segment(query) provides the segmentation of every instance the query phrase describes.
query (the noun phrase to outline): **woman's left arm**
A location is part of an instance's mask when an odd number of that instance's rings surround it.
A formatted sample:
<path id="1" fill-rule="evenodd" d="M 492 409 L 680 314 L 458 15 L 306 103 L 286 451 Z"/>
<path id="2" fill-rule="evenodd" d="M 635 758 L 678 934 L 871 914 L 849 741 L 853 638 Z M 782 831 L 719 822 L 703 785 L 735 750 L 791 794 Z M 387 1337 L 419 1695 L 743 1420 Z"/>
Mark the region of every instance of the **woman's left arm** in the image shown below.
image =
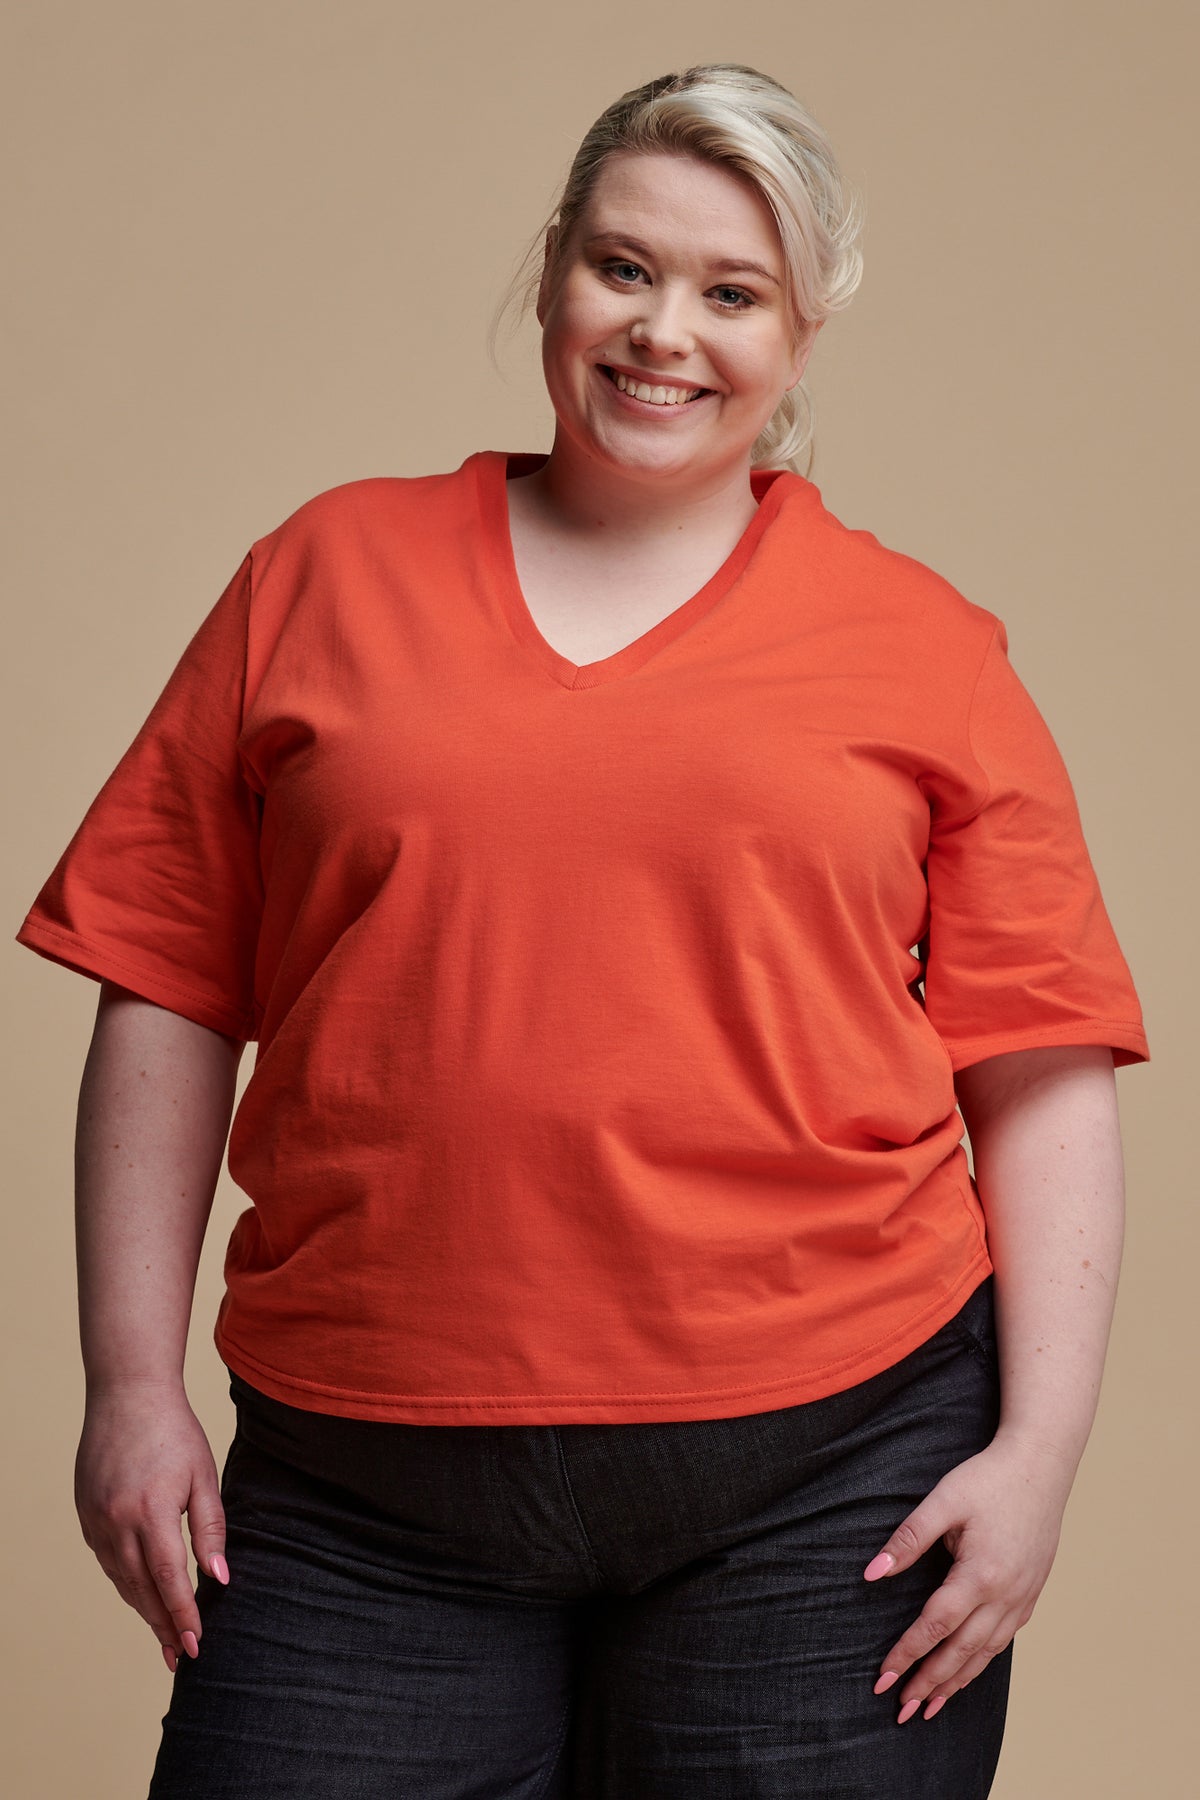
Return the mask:
<path id="1" fill-rule="evenodd" d="M 897 1720 L 905 1723 L 927 1698 L 927 1719 L 1003 1650 L 1031 1615 L 1058 1548 L 1063 1512 L 1094 1420 L 1116 1295 L 1124 1232 L 1124 1175 L 1114 1065 L 1106 1047 L 1072 1046 L 1024 1050 L 993 1057 L 958 1072 L 955 1087 L 972 1146 L 975 1176 L 994 1270 L 1001 1395 L 1000 1426 L 987 1449 L 951 1470 L 895 1531 L 866 1569 L 871 1580 L 910 1566 L 941 1537 L 956 1559 L 950 1573 L 882 1663 L 876 1693 L 885 1692 L 918 1660 Z"/>

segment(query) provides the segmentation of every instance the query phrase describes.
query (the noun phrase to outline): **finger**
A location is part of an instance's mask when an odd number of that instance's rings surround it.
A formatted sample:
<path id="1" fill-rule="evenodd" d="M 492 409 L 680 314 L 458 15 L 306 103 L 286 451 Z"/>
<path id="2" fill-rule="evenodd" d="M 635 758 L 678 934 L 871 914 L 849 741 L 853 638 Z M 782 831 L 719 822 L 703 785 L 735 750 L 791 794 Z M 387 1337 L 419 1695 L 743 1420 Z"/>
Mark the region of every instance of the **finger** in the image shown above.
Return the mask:
<path id="1" fill-rule="evenodd" d="M 939 1680 L 928 1697 L 929 1704 L 922 1716 L 927 1717 L 935 1716 L 929 1709 L 938 1701 L 943 1702 L 962 1690 L 988 1667 L 994 1656 L 995 1652 L 988 1654 L 981 1652 L 960 1668 L 953 1680 Z"/>
<path id="2" fill-rule="evenodd" d="M 145 1619 L 162 1642 L 169 1642 L 177 1649 L 195 1657 L 201 1630 L 199 1614 L 187 1572 L 186 1556 L 180 1532 L 156 1533 L 149 1528 L 125 1532 L 115 1543 L 115 1579 L 126 1601 Z"/>
<path id="3" fill-rule="evenodd" d="M 188 1528 L 193 1554 L 198 1568 L 203 1569 L 225 1585 L 229 1579 L 228 1565 L 225 1560 L 225 1516 L 218 1485 L 211 1475 L 195 1478 L 187 1509 Z"/>
<path id="4" fill-rule="evenodd" d="M 864 1578 L 872 1581 L 910 1567 L 940 1538 L 950 1530 L 956 1522 L 953 1511 L 947 1500 L 935 1488 L 895 1529 L 864 1569 Z"/>
<path id="5" fill-rule="evenodd" d="M 913 1680 L 907 1685 L 902 1698 L 905 1704 L 913 1698 L 923 1700 L 936 1694 L 948 1695 L 959 1690 L 984 1669 L 1011 1640 L 1004 1627 L 997 1624 L 995 1614 L 981 1608 L 967 1622 L 962 1631 L 953 1635 L 915 1672 Z"/>
<path id="6" fill-rule="evenodd" d="M 928 1599 L 917 1618 L 884 1657 L 875 1692 L 881 1693 L 894 1684 L 894 1680 L 922 1658 L 927 1656 L 964 1623 L 979 1605 L 979 1592 L 961 1576 L 956 1582 L 953 1570 Z"/>
<path id="7" fill-rule="evenodd" d="M 119 1542 L 107 1540 L 96 1549 L 98 1563 L 124 1602 L 143 1617 L 163 1647 L 182 1653 L 181 1639 L 146 1566 L 139 1540 L 131 1534 L 128 1540 Z"/>
<path id="8" fill-rule="evenodd" d="M 197 1655 L 202 1629 L 200 1616 L 188 1569 L 182 1534 L 177 1521 L 174 1529 L 151 1526 L 142 1533 L 141 1542 L 144 1564 L 183 1648 L 192 1658 Z"/>

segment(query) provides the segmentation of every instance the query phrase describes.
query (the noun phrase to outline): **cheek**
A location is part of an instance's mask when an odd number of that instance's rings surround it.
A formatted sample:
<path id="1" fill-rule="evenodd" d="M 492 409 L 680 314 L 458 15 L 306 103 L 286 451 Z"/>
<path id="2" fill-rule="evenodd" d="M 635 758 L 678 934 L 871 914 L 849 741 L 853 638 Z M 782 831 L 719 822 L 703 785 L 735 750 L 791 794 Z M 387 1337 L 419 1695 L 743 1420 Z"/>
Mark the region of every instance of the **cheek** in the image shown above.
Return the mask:
<path id="1" fill-rule="evenodd" d="M 542 341 L 542 362 L 547 375 L 554 373 L 560 381 L 572 378 L 573 366 L 577 363 L 580 345 L 577 332 L 573 327 L 573 322 L 559 317 L 551 321 L 543 328 Z"/>
<path id="2" fill-rule="evenodd" d="M 564 322 L 560 320 L 553 326 L 544 329 L 541 349 L 543 374 L 547 393 L 557 408 L 574 412 L 587 404 L 587 385 L 590 374 L 583 342 L 573 330 L 564 329 Z"/>
<path id="3" fill-rule="evenodd" d="M 557 308 L 547 319 L 543 325 L 541 347 L 543 366 L 548 376 L 553 372 L 561 379 L 567 371 L 575 348 L 570 320 Z"/>
<path id="4" fill-rule="evenodd" d="M 791 382 L 791 371 L 785 354 L 774 344 L 744 348 L 726 361 L 725 370 L 732 387 L 757 408 L 769 403 L 773 406 Z"/>
<path id="5" fill-rule="evenodd" d="M 588 276 L 575 277 L 567 276 L 554 309 L 554 321 L 558 341 L 564 349 L 579 352 L 595 351 L 612 342 L 615 335 L 627 328 L 631 317 L 631 299 Z"/>

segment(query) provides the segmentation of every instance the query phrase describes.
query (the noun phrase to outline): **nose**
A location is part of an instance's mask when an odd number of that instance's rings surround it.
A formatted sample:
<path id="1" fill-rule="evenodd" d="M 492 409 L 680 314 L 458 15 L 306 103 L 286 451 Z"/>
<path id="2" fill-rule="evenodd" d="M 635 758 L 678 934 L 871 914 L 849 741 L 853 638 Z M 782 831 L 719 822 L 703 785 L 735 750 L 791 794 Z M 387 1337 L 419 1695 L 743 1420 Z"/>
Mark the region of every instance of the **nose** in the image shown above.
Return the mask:
<path id="1" fill-rule="evenodd" d="M 695 347 L 695 333 L 689 320 L 687 296 L 681 292 L 673 292 L 664 284 L 653 290 L 644 290 L 638 297 L 639 304 L 635 318 L 630 328 L 630 342 L 659 359 L 691 354 Z"/>

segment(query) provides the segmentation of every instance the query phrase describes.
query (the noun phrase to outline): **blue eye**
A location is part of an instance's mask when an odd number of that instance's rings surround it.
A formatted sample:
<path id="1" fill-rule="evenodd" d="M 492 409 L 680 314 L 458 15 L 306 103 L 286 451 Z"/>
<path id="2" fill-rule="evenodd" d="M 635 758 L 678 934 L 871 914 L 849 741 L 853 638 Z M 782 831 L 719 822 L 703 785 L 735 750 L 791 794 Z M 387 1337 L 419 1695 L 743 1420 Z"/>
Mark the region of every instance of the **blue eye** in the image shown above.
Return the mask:
<path id="1" fill-rule="evenodd" d="M 722 284 L 711 291 L 716 295 L 731 295 L 735 297 L 733 301 L 718 299 L 716 303 L 720 309 L 730 313 L 750 310 L 756 303 L 754 297 L 737 287 Z M 620 285 L 631 285 L 635 283 L 624 279 L 623 271 L 630 271 L 635 278 L 645 273 L 638 264 L 622 259 L 614 259 L 600 265 L 603 272 L 614 277 Z"/>

